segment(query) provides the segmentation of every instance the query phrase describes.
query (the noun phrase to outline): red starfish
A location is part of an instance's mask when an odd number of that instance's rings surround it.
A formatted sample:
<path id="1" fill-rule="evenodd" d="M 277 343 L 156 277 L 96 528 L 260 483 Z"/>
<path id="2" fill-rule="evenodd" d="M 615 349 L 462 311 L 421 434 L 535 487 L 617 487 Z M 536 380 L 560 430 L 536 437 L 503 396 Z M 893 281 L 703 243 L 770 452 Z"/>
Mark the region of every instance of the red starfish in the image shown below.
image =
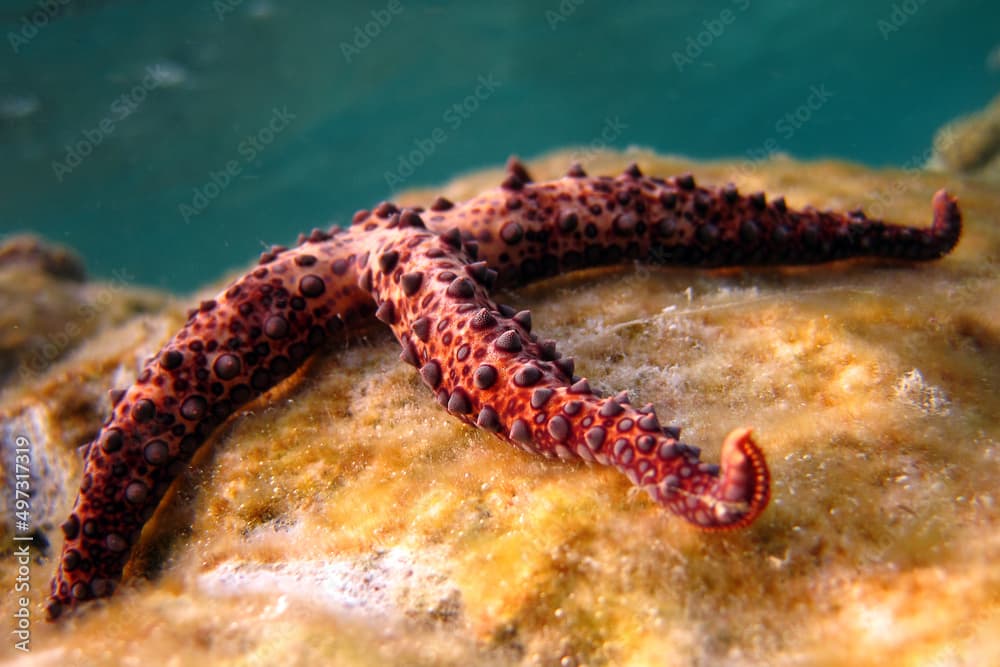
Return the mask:
<path id="1" fill-rule="evenodd" d="M 782 198 L 767 203 L 763 194 L 741 195 L 731 186 L 715 189 L 697 187 L 691 175 L 665 179 L 644 177 L 634 165 L 619 177 L 589 178 L 576 166 L 563 179 L 533 184 L 524 166 L 512 159 L 502 186 L 457 206 L 439 197 L 428 210 L 399 208 L 389 202 L 356 214 L 350 229 L 316 230 L 292 249 L 276 247 L 262 256 L 258 266 L 191 312 L 187 323 L 146 366 L 132 387 L 116 396 L 113 412 L 87 450 L 83 480 L 73 511 L 63 526 L 65 541 L 48 605 L 50 619 L 83 600 L 110 595 L 142 530 L 169 486 L 205 440 L 235 409 L 285 379 L 315 350 L 371 315 L 391 326 L 402 347 L 401 359 L 413 365 L 447 411 L 520 447 L 549 457 L 580 458 L 616 467 L 659 502 L 703 529 L 738 528 L 753 522 L 769 501 L 769 475 L 765 459 L 746 427 L 732 431 L 723 444 L 720 465 L 699 462 L 699 449 L 680 442 L 678 428 L 662 427 L 651 407 L 635 408 L 624 394 L 603 399 L 575 374 L 573 360 L 559 355 L 553 341 L 538 341 L 531 333 L 531 314 L 494 303 L 489 291 L 585 267 L 634 261 L 702 266 L 816 263 L 863 255 L 931 261 L 949 252 L 960 238 L 961 218 L 955 199 L 942 191 L 934 196 L 934 224 L 927 230 L 868 220 L 862 214 L 788 210 Z"/>

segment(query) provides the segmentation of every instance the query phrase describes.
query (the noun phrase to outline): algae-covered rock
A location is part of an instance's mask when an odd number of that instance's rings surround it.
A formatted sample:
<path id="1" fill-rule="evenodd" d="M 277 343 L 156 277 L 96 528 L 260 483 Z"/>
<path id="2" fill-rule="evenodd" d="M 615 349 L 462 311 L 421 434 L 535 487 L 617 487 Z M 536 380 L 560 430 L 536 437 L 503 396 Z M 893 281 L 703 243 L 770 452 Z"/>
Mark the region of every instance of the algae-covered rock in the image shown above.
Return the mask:
<path id="1" fill-rule="evenodd" d="M 535 328 L 577 359 L 577 371 L 603 390 L 626 390 L 684 429 L 684 437 L 714 461 L 727 431 L 752 424 L 772 467 L 773 504 L 752 527 L 731 533 L 702 533 L 666 513 L 615 471 L 535 458 L 447 416 L 405 363 L 387 330 L 364 332 L 348 347 L 327 350 L 285 384 L 240 412 L 204 449 L 147 528 L 117 595 L 53 626 L 40 621 L 54 549 L 31 566 L 32 664 L 79 665 L 162 662 L 168 654 L 178 664 L 497 665 L 928 665 L 1000 663 L 1000 537 L 996 482 L 1000 477 L 1000 305 L 998 193 L 958 178 L 911 171 L 878 171 L 836 162 L 699 163 L 636 151 L 587 156 L 590 173 L 617 173 L 631 160 L 653 175 L 693 171 L 701 180 L 785 194 L 791 207 L 875 208 L 898 223 L 929 224 L 931 193 L 945 185 L 960 197 L 967 227 L 954 254 L 928 265 L 873 260 L 818 267 L 707 270 L 637 267 L 587 271 L 498 296 L 533 311 Z M 0 403 L 6 415 L 44 414 L 53 426 L 32 432 L 33 445 L 66 462 L 100 423 L 97 394 L 37 390 Z M 59 370 L 60 377 L 89 377 L 83 386 L 120 385 L 169 335 L 180 314 L 172 304 L 162 315 L 146 316 L 116 361 L 92 351 L 107 339 L 87 339 Z M 439 191 L 407 193 L 404 203 L 426 203 L 439 193 L 459 200 L 499 181 L 500 169 L 456 179 Z M 75 494 L 74 463 L 61 464 L 71 472 L 35 481 L 65 514 Z M 554 177 L 566 170 L 568 152 L 531 162 L 536 178 Z M 13 581 L 15 564 L 5 558 L 0 574 Z M 9 618 L 15 607 L 9 599 L 0 611 Z M 90 430 L 77 424 L 89 412 Z"/>
<path id="2" fill-rule="evenodd" d="M 978 112 L 961 117 L 949 122 L 938 131 L 934 140 L 934 151 L 931 161 L 931 166 L 939 169 L 966 174 L 974 174 L 993 181 L 1000 180 L 1000 96 L 997 96 L 987 107 Z"/>
<path id="3" fill-rule="evenodd" d="M 98 283 L 87 282 L 83 263 L 73 252 L 65 248 L 48 244 L 31 235 L 17 235 L 0 240 L 0 387 L 9 391 L 12 386 L 25 386 L 42 378 L 62 359 L 98 331 L 134 318 L 136 314 L 162 308 L 166 295 L 135 287 L 132 275 L 117 271 L 112 280 Z"/>

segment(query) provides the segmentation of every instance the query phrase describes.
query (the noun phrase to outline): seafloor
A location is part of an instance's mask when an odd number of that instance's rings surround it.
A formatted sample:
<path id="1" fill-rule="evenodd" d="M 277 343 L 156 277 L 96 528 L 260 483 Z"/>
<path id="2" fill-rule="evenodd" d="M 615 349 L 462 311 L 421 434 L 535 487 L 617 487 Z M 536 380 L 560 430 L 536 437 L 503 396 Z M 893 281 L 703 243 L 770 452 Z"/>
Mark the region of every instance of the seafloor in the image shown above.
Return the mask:
<path id="1" fill-rule="evenodd" d="M 31 565 L 32 650 L 26 665 L 188 664 L 485 665 L 1000 665 L 1000 271 L 1000 191 L 973 177 L 872 169 L 836 162 L 703 163 L 633 151 L 580 156 L 591 173 L 615 173 L 634 159 L 651 174 L 697 173 L 698 180 L 786 194 L 790 205 L 845 209 L 866 207 L 897 222 L 929 224 L 931 193 L 945 185 L 960 197 L 967 227 L 954 254 L 929 264 L 868 261 L 817 267 L 702 271 L 637 266 L 575 274 L 499 296 L 533 311 L 536 330 L 555 339 L 596 386 L 649 401 L 713 462 L 726 432 L 752 424 L 773 468 L 774 502 L 751 528 L 731 533 L 703 533 L 666 513 L 615 471 L 537 459 L 449 417 L 432 399 L 386 330 L 371 330 L 345 349 L 331 349 L 219 430 L 148 527 L 118 595 L 54 625 L 42 621 L 42 604 L 60 541 L 58 528 L 74 497 L 81 465 L 74 448 L 93 435 L 108 407 L 104 390 L 130 382 L 138 367 L 182 322 L 186 304 L 169 297 L 47 271 L 27 252 L 0 267 L 3 329 L 22 333 L 0 346 L 3 463 L 8 481 L 12 441 L 20 434 L 32 443 L 36 544 L 52 543 Z M 50 322 L 77 322 L 82 330 L 51 349 L 53 363 L 36 356 Z M 501 179 L 496 169 L 448 183 L 443 194 L 459 200 Z M 572 157 L 567 151 L 530 162 L 537 177 L 558 176 Z M 17 563 L 8 555 L 0 565 L 0 580 L 13 588 Z M 3 507 L 5 549 L 13 549 L 10 505 Z M 408 192 L 406 203 L 427 203 L 436 192 Z M 0 614 L 10 620 L 17 596 L 5 595 Z M 80 304 L 93 304 L 97 314 L 85 320 Z"/>

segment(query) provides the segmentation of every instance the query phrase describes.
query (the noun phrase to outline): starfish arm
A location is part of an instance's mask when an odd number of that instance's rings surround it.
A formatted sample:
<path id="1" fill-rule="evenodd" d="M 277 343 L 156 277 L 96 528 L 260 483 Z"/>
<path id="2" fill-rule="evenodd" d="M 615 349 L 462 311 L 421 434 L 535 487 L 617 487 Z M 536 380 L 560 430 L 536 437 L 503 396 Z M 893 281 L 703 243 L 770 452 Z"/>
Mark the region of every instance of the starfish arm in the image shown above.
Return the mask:
<path id="1" fill-rule="evenodd" d="M 275 248 L 261 256 L 261 264 L 191 313 L 188 322 L 145 366 L 132 387 L 114 396 L 113 412 L 86 451 L 82 483 L 71 514 L 62 527 L 65 539 L 48 603 L 50 618 L 83 600 L 110 595 L 140 533 L 172 481 L 177 477 L 207 437 L 236 409 L 290 375 L 311 352 L 330 338 L 343 336 L 346 328 L 374 311 L 369 294 L 357 285 L 357 263 L 364 253 L 356 233 L 315 233 L 294 249 Z"/>
<path id="2" fill-rule="evenodd" d="M 572 360 L 560 357 L 553 344 L 540 343 L 530 332 L 530 315 L 497 304 L 488 296 L 497 274 L 469 255 L 470 248 L 459 240 L 415 229 L 389 237 L 376 247 L 370 282 L 378 318 L 390 326 L 403 348 L 400 358 L 418 368 L 422 378 L 442 406 L 459 419 L 490 431 L 526 451 L 550 457 L 573 458 L 614 466 L 663 505 L 702 528 L 726 528 L 748 525 L 765 509 L 769 496 L 769 473 L 763 456 L 745 428 L 730 435 L 722 449 L 722 467 L 699 462 L 699 451 L 678 441 L 679 431 L 661 427 L 652 408 L 635 409 L 624 396 L 600 398 L 585 379 L 574 377 Z"/>
<path id="3" fill-rule="evenodd" d="M 867 219 L 861 211 L 847 214 L 808 209 L 790 210 L 781 197 L 768 202 L 762 192 L 743 196 L 734 187 L 708 188 L 698 186 L 690 175 L 667 179 L 644 177 L 634 165 L 619 177 L 588 178 L 576 167 L 563 179 L 534 183 L 521 164 L 511 161 L 504 185 L 456 206 L 440 198 L 426 215 L 428 228 L 443 233 L 457 227 L 464 240 L 477 244 L 479 256 L 498 272 L 500 285 L 513 286 L 575 269 L 637 261 L 662 264 L 712 267 L 763 264 L 812 264 L 863 256 L 932 261 L 953 249 L 961 233 L 961 216 L 956 200 L 942 190 L 933 197 L 933 225 L 925 229 Z"/>

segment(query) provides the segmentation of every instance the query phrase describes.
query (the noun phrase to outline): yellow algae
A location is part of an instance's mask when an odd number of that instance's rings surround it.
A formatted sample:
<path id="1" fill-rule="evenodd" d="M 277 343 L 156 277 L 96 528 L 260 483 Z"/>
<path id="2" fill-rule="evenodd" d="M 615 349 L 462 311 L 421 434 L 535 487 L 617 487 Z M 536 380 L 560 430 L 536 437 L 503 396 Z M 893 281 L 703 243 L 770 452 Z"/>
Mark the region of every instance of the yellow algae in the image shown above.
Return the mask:
<path id="1" fill-rule="evenodd" d="M 612 470 L 531 457 L 444 414 L 383 330 L 366 332 L 347 348 L 331 349 L 220 430 L 148 527 L 119 595 L 53 627 L 36 621 L 34 663 L 63 665 L 155 661 L 176 653 L 176 663 L 270 664 L 857 665 L 992 664 L 1000 651 L 1000 535 L 996 480 L 1000 478 L 1000 278 L 999 194 L 971 180 L 916 172 L 876 171 L 837 162 L 704 163 L 634 151 L 595 155 L 587 167 L 591 173 L 615 173 L 635 159 L 648 174 L 695 173 L 700 180 L 787 195 L 790 206 L 853 208 L 877 203 L 894 222 L 929 224 L 931 193 L 944 185 L 959 194 L 967 227 L 956 252 L 939 262 L 917 265 L 878 261 L 816 267 L 700 270 L 640 267 L 588 271 L 498 295 L 501 301 L 531 308 L 536 329 L 577 359 L 578 372 L 604 390 L 629 389 L 634 403 L 653 402 L 664 423 L 682 425 L 684 438 L 715 460 L 726 432 L 750 424 L 773 469 L 773 504 L 753 527 L 730 533 L 701 533 L 676 520 Z M 51 377 L 0 405 L 5 415 L 27 415 L 45 400 L 53 404 L 37 436 L 53 457 L 71 461 L 82 428 L 61 426 L 58 407 L 70 399 Z M 96 362 L 91 339 L 59 367 L 59 377 L 81 377 L 89 404 L 114 374 L 134 373 L 137 347 L 149 354 L 170 332 L 157 325 L 143 342 L 119 348 L 119 363 Z M 499 169 L 446 184 L 443 194 L 459 200 L 497 182 Z M 569 153 L 544 156 L 528 165 L 541 179 L 563 172 Z M 53 562 L 45 560 L 34 569 L 32 598 L 39 609 Z M 51 493 L 58 508 L 67 509 L 76 487 L 70 482 Z M 426 203 L 437 191 L 404 194 L 406 203 Z"/>

